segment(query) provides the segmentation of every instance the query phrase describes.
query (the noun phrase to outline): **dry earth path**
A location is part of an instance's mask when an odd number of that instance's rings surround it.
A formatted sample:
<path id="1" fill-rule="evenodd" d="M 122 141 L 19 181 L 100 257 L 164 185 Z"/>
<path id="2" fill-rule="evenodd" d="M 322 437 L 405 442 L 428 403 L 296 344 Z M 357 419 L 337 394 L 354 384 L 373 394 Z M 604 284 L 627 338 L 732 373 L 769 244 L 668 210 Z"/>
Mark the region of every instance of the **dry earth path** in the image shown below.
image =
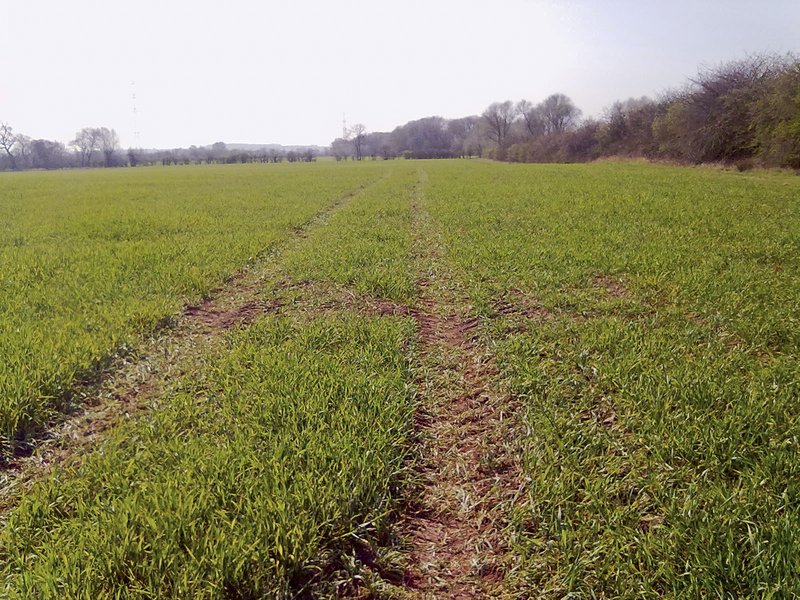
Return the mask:
<path id="1" fill-rule="evenodd" d="M 419 279 L 419 303 L 414 312 L 421 338 L 420 408 L 417 417 L 419 443 L 418 489 L 400 526 L 409 545 L 410 565 L 406 574 L 405 595 L 410 598 L 431 599 L 514 598 L 514 565 L 506 540 L 507 515 L 519 493 L 521 483 L 517 423 L 513 415 L 516 407 L 503 386 L 475 318 L 470 316 L 470 306 L 466 295 L 448 267 L 440 233 L 426 210 L 424 187 L 427 177 L 422 171 L 414 199 L 415 223 L 415 256 Z"/>

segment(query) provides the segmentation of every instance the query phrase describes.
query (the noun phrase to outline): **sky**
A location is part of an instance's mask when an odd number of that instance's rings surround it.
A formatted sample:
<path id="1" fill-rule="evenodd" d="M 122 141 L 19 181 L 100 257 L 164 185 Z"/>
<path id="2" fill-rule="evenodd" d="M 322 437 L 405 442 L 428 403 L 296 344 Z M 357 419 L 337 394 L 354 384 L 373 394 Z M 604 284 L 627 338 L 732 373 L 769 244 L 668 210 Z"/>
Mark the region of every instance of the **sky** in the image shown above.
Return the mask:
<path id="1" fill-rule="evenodd" d="M 411 120 L 436 115 L 451 119 L 481 113 L 491 102 L 526 99 L 536 103 L 555 92 L 567 94 L 586 116 L 598 116 L 615 100 L 659 94 L 680 87 L 701 70 L 759 53 L 800 52 L 800 0 L 234 0 L 0 0 L 0 122 L 9 123 L 16 133 L 68 143 L 83 126 L 115 128 L 124 147 L 138 145 L 144 148 L 178 148 L 217 142 L 298 145 L 327 145 L 342 133 L 343 114 L 349 126 L 360 122 L 370 131 L 388 131 Z"/>

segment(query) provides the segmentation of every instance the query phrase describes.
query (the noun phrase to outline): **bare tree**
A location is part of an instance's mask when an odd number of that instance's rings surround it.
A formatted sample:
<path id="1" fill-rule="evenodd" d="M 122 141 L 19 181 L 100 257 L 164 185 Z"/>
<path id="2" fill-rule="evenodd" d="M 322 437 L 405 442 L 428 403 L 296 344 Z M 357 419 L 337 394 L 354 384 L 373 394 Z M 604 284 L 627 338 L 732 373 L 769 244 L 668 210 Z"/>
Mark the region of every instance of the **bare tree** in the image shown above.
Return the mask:
<path id="1" fill-rule="evenodd" d="M 11 127 L 6 123 L 0 122 L 0 146 L 7 154 L 12 169 L 16 169 L 16 157 L 12 151 L 13 148 L 16 142 L 16 138 Z"/>
<path id="2" fill-rule="evenodd" d="M 497 102 L 492 104 L 483 112 L 482 116 L 488 127 L 489 137 L 498 144 L 499 148 L 505 148 L 507 137 L 512 124 L 516 116 L 514 105 L 510 100 L 501 103 Z"/>
<path id="3" fill-rule="evenodd" d="M 117 149 L 119 149 L 119 138 L 114 129 L 109 129 L 105 127 L 97 128 L 98 142 L 101 150 L 104 156 L 105 166 L 108 167 L 114 166 L 114 154 Z"/>
<path id="4" fill-rule="evenodd" d="M 396 149 L 399 153 L 407 152 L 407 156 L 417 158 L 439 158 L 452 156 L 455 137 L 449 127 L 447 120 L 439 116 L 433 116 L 411 121 L 395 129 L 391 134 L 391 138 Z"/>
<path id="5" fill-rule="evenodd" d="M 71 141 L 69 145 L 74 148 L 79 157 L 80 165 L 83 167 L 90 166 L 93 154 L 98 150 L 99 138 L 99 129 L 95 128 L 84 128 L 77 133 L 75 139 Z"/>
<path id="6" fill-rule="evenodd" d="M 640 98 L 632 98 L 622 101 L 616 101 L 610 106 L 605 108 L 603 118 L 604 126 L 600 130 L 600 140 L 603 154 L 641 154 L 646 156 L 651 155 L 657 151 L 657 147 L 653 143 L 653 123 L 658 113 L 658 108 L 654 102 L 644 96 Z"/>
<path id="7" fill-rule="evenodd" d="M 16 143 L 14 147 L 14 151 L 17 157 L 17 167 L 21 169 L 27 168 L 30 160 L 32 139 L 28 136 L 23 134 L 17 134 L 15 137 Z"/>
<path id="8" fill-rule="evenodd" d="M 540 106 L 536 106 L 524 99 L 517 103 L 516 108 L 517 112 L 521 116 L 530 135 L 535 138 L 543 136 L 547 130 L 547 126 Z"/>
<path id="9" fill-rule="evenodd" d="M 682 101 L 684 106 L 683 123 L 684 152 L 683 159 L 693 162 L 742 159 L 751 156 L 757 144 L 751 119 L 755 105 L 765 97 L 771 83 L 783 72 L 797 64 L 797 59 L 791 55 L 786 56 L 757 54 L 744 59 L 701 71 L 696 78 L 690 80 L 693 85 L 684 96 Z"/>
<path id="10" fill-rule="evenodd" d="M 42 139 L 32 140 L 30 147 L 31 155 L 31 161 L 34 168 L 53 169 L 62 168 L 64 164 L 65 147 L 59 142 Z"/>
<path id="11" fill-rule="evenodd" d="M 356 160 L 361 161 L 364 141 L 366 136 L 366 127 L 362 124 L 359 123 L 350 128 L 349 133 L 354 147 Z"/>
<path id="12" fill-rule="evenodd" d="M 547 128 L 547 133 L 554 134 L 558 134 L 563 133 L 575 127 L 580 116 L 581 112 L 572 102 L 570 98 L 563 94 L 557 93 L 548 97 L 538 106 Z"/>
<path id="13" fill-rule="evenodd" d="M 474 149 L 473 139 L 480 134 L 480 118 L 476 116 L 471 116 L 452 120 L 447 122 L 447 128 L 452 137 L 452 143 L 457 153 L 461 156 L 472 156 Z"/>

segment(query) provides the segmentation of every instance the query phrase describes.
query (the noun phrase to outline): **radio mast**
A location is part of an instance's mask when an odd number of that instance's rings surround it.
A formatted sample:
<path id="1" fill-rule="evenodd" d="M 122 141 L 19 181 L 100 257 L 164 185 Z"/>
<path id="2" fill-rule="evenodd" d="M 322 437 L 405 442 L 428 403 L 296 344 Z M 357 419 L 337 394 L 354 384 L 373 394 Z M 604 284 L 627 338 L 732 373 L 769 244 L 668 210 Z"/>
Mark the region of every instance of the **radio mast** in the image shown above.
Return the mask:
<path id="1" fill-rule="evenodd" d="M 138 115 L 136 99 L 136 93 L 135 82 L 131 81 L 132 91 L 133 120 L 134 146 L 135 149 L 140 150 L 140 134 L 138 128 Z"/>

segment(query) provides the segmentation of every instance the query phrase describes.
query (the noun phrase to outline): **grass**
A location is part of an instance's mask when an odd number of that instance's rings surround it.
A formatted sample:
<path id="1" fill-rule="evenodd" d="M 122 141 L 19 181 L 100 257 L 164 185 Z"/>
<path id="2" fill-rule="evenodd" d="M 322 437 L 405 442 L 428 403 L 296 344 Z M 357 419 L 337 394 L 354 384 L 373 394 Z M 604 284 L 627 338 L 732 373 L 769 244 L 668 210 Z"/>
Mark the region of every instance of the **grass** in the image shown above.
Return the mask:
<path id="1" fill-rule="evenodd" d="M 264 253 L 338 199 L 381 177 L 381 168 L 347 169 L 329 165 L 247 165 L 239 167 L 206 166 L 181 169 L 147 169 L 5 174 L 0 179 L 0 266 L 3 296 L 0 320 L 0 436 L 7 441 L 21 438 L 65 409 L 74 383 L 104 364 L 109 356 L 134 346 L 137 336 L 163 325 L 187 302 L 203 296 L 244 265 Z"/>
<path id="2" fill-rule="evenodd" d="M 734 174 L 639 165 L 595 165 L 568 167 L 524 167 L 485 165 L 467 174 L 456 164 L 430 181 L 429 198 L 433 214 L 445 224 L 451 260 L 470 277 L 470 289 L 515 394 L 525 402 L 526 448 L 523 458 L 530 481 L 525 500 L 517 508 L 512 536 L 523 559 L 522 582 L 534 596 L 561 598 L 765 597 L 790 598 L 800 592 L 798 450 L 800 411 L 797 404 L 800 279 L 798 269 L 798 183 L 791 177 Z M 504 304 L 516 307 L 516 312 L 498 310 Z"/>
<path id="3" fill-rule="evenodd" d="M 295 597 L 342 563 L 340 555 L 377 531 L 391 503 L 391 486 L 401 468 L 411 408 L 406 390 L 407 362 L 402 350 L 413 333 L 408 323 L 335 315 L 300 324 L 281 317 L 266 318 L 231 337 L 228 355 L 209 358 L 208 371 L 194 374 L 196 383 L 186 382 L 146 417 L 119 429 L 98 453 L 61 469 L 26 493 L 6 522 L 0 544 L 6 598 L 218 598 Z"/>
<path id="4" fill-rule="evenodd" d="M 410 304 L 417 297 L 413 271 L 410 267 L 412 238 L 411 226 L 413 213 L 409 199 L 413 193 L 417 180 L 417 170 L 401 163 L 393 168 L 391 176 L 360 194 L 355 202 L 350 202 L 323 224 L 314 234 L 311 244 L 298 245 L 291 251 L 283 253 L 283 264 L 287 277 L 296 281 L 328 282 L 349 288 L 355 293 L 368 295 L 402 304 Z"/>

